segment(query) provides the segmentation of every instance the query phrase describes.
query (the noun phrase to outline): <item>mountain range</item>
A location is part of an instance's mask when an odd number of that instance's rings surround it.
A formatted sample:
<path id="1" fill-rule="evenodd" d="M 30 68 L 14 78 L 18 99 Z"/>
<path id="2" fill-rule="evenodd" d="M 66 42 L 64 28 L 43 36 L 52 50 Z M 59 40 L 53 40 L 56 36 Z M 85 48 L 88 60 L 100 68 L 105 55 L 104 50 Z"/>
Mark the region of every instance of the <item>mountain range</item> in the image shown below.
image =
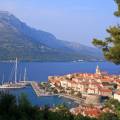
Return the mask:
<path id="1" fill-rule="evenodd" d="M 58 39 L 52 34 L 51 33 L 40 30 L 38 30 L 29 26 L 20 20 L 12 14 L 6 11 L 0 11 L 0 60 L 8 60 L 13 59 L 16 57 L 17 57 L 22 60 L 26 60 L 45 61 L 64 61 L 83 60 L 91 60 L 89 61 L 98 60 L 103 60 L 103 56 L 101 52 L 98 49 L 90 47 L 77 43 L 65 41 Z"/>

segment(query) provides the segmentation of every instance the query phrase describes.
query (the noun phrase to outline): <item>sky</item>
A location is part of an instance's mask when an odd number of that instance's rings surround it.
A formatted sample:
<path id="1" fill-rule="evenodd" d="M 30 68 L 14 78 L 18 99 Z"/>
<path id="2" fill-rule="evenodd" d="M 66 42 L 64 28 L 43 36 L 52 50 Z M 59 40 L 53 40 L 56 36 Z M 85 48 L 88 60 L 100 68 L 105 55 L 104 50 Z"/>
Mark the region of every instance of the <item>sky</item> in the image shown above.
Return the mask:
<path id="1" fill-rule="evenodd" d="M 26 23 L 32 27 L 49 32 L 56 36 L 59 39 L 68 41 L 72 41 L 76 42 L 90 46 L 92 45 L 91 42 L 93 38 L 96 38 L 103 39 L 108 35 L 106 32 L 106 27 L 107 29 L 110 25 L 114 25 L 118 23 L 118 19 L 113 16 L 113 12 L 116 10 L 116 6 L 114 2 L 114 0 L 0 0 L 0 10 L 4 11 L 8 11 L 15 15 L 17 17 L 22 21 Z"/>

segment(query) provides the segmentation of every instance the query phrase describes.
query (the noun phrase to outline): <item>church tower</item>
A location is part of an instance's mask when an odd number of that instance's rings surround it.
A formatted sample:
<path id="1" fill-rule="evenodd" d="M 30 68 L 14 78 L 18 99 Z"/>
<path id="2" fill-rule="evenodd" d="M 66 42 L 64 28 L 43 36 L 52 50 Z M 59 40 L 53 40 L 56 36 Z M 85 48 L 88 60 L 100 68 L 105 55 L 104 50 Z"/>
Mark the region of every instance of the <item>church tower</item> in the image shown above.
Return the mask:
<path id="1" fill-rule="evenodd" d="M 101 71 L 98 65 L 97 64 L 96 70 L 96 74 L 101 75 Z"/>

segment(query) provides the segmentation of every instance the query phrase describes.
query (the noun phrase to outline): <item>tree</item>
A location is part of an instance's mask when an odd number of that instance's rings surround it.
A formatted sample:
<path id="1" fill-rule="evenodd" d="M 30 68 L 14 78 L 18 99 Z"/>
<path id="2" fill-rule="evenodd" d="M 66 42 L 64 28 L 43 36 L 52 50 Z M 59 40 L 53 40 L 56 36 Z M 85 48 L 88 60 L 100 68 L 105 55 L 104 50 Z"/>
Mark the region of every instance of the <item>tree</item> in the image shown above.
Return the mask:
<path id="1" fill-rule="evenodd" d="M 91 118 L 87 116 L 77 115 L 79 116 L 75 116 L 74 119 L 75 120 L 98 120 L 95 118 Z"/>
<path id="2" fill-rule="evenodd" d="M 44 120 L 41 114 L 42 114 L 39 108 L 35 106 L 32 106 L 30 102 L 28 100 L 25 95 L 21 95 L 21 96 L 18 101 L 15 96 L 14 96 L 5 92 L 3 92 L 1 93 L 0 91 L 0 120 L 42 120 L 40 119 Z"/>
<path id="3" fill-rule="evenodd" d="M 32 120 L 36 120 L 39 116 L 39 108 L 35 106 L 32 106 L 32 105 L 29 101 L 26 95 L 26 93 L 25 95 L 24 93 L 20 95 L 18 102 L 18 108 L 21 119 L 22 120 L 26 119 L 25 120 L 27 119 Z"/>
<path id="4" fill-rule="evenodd" d="M 19 104 L 19 106 L 22 110 L 23 109 L 31 107 L 31 104 L 27 98 L 26 94 L 22 93 L 19 98 L 19 102 L 18 100 Z"/>
<path id="5" fill-rule="evenodd" d="M 16 100 L 15 96 L 5 93 L 0 93 L 0 120 L 5 120 L 9 119 L 10 120 L 14 120 L 16 118 L 17 120 L 18 116 L 17 118 L 18 113 L 17 115 L 17 109 Z"/>
<path id="6" fill-rule="evenodd" d="M 119 120 L 117 116 L 115 114 L 111 113 L 105 113 L 101 114 L 101 115 L 98 120 Z"/>
<path id="7" fill-rule="evenodd" d="M 120 0 L 113 0 L 116 2 L 118 9 L 118 10 L 114 12 L 114 15 L 118 17 L 120 16 Z"/>
<path id="8" fill-rule="evenodd" d="M 115 111 L 113 112 L 117 115 L 114 117 L 118 116 L 116 117 L 120 119 L 120 102 L 117 100 L 111 98 L 110 100 L 109 98 L 109 100 L 105 102 L 105 107 L 109 107 L 112 111 Z"/>
<path id="9" fill-rule="evenodd" d="M 108 107 L 113 110 L 116 109 L 116 110 L 120 110 L 120 102 L 117 100 L 112 98 L 108 100 L 105 102 L 105 107 Z"/>
<path id="10" fill-rule="evenodd" d="M 16 99 L 16 97 L 12 95 L 5 93 L 0 93 L 0 120 L 98 120 L 95 118 L 91 118 L 87 116 L 83 116 L 81 115 L 75 116 L 71 114 L 68 108 L 63 105 L 59 105 L 57 110 L 53 112 L 51 108 L 50 110 L 48 106 L 44 106 L 43 110 L 38 107 L 31 105 L 31 104 L 26 97 L 27 96 L 23 94 L 18 98 L 20 99 Z M 107 114 L 103 116 L 102 116 L 100 120 L 117 120 L 116 115 L 112 114 L 111 115 Z M 117 107 L 117 102 L 113 101 L 111 102 L 116 104 Z M 110 118 L 111 119 L 106 119 L 108 118 Z M 104 117 L 105 119 L 103 119 Z"/>
<path id="11" fill-rule="evenodd" d="M 103 52 L 105 57 L 107 60 L 112 62 L 116 64 L 120 64 L 120 25 L 115 25 L 117 26 L 111 26 L 106 30 L 109 34 L 109 38 L 108 36 L 105 40 L 101 40 L 94 38 L 92 43 L 97 47 L 102 49 Z M 114 13 L 115 16 L 120 17 L 120 0 L 114 0 L 118 7 L 117 11 Z"/>
<path id="12" fill-rule="evenodd" d="M 43 114 L 43 118 L 46 120 L 50 119 L 48 118 L 49 114 L 49 106 L 45 105 L 44 107 Z"/>
<path id="13" fill-rule="evenodd" d="M 81 98 L 82 96 L 81 92 L 79 92 L 76 94 L 78 95 L 76 96 Z"/>

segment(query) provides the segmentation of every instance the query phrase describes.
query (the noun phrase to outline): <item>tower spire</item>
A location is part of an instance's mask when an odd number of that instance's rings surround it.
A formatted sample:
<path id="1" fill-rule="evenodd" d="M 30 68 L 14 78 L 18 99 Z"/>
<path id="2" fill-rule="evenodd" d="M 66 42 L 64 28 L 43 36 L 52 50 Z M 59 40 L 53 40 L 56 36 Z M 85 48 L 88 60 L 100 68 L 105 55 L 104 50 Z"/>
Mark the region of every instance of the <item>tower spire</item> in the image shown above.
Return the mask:
<path id="1" fill-rule="evenodd" d="M 97 64 L 96 70 L 96 74 L 101 75 L 101 71 L 98 65 Z"/>

